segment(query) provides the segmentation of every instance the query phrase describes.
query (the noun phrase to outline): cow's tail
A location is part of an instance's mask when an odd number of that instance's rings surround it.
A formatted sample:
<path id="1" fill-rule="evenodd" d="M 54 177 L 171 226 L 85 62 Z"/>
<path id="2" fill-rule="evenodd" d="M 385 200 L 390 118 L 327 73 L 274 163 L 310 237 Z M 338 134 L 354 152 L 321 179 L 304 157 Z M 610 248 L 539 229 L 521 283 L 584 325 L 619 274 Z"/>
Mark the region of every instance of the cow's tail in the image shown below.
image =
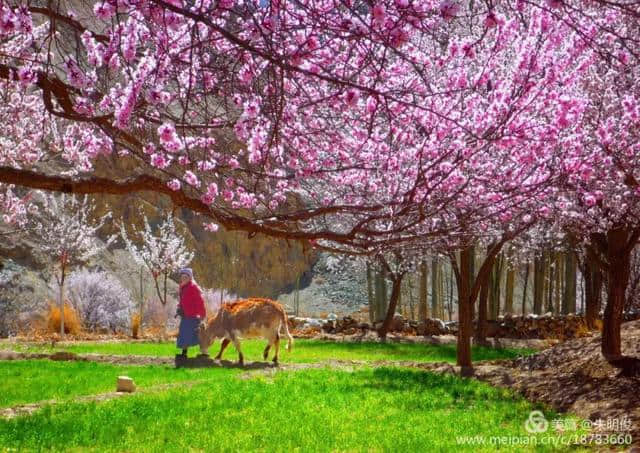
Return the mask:
<path id="1" fill-rule="evenodd" d="M 284 332 L 287 337 L 287 348 L 286 346 L 287 351 L 291 351 L 293 343 L 293 338 L 289 331 L 288 322 L 288 318 L 286 313 L 283 309 L 282 312 L 282 325 L 284 328 Z"/>

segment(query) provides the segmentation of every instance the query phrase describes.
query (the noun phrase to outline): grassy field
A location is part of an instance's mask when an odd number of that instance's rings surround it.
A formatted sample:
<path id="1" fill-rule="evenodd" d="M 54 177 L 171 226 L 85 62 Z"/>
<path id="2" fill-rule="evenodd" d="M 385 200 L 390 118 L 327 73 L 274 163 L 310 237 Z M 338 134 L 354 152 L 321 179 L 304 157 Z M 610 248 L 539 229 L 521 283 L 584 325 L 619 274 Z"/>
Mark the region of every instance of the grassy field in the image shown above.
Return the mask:
<path id="1" fill-rule="evenodd" d="M 523 423 L 534 406 L 505 390 L 493 388 L 481 382 L 402 368 L 367 368 L 350 371 L 327 369 L 281 372 L 273 376 L 258 374 L 242 379 L 232 370 L 180 370 L 176 375 L 161 367 L 141 367 L 135 378 L 146 385 L 154 382 L 154 368 L 161 379 L 185 379 L 186 373 L 195 372 L 190 377 L 207 381 L 189 388 L 185 386 L 96 403 L 69 402 L 46 407 L 33 415 L 0 421 L 0 447 L 20 451 L 48 450 L 57 451 L 337 451 L 494 451 L 495 447 L 488 444 L 490 436 L 527 436 Z M 56 386 L 55 379 L 66 380 L 78 378 L 69 388 L 70 392 L 88 390 L 91 380 L 109 380 L 126 368 L 86 363 L 34 362 L 12 368 L 22 372 L 3 380 L 3 393 L 10 385 L 19 386 L 32 379 L 39 379 L 43 386 Z M 484 447 L 460 443 L 459 436 L 483 436 L 487 443 Z M 514 451 L 539 451 L 545 448 L 517 445 L 506 449 Z M 34 397 L 36 385 L 24 393 Z M 556 415 L 546 412 L 548 420 Z M 2 371 L 10 370 L 2 363 Z"/>
<path id="2" fill-rule="evenodd" d="M 343 360 L 362 360 L 366 361 L 387 360 L 438 361 L 455 362 L 456 348 L 454 344 L 442 345 L 383 343 L 364 342 L 360 343 L 340 343 L 315 340 L 297 339 L 294 344 L 292 353 L 287 353 L 284 349 L 284 341 L 281 345 L 281 362 L 308 363 L 334 359 Z M 1 343 L 0 348 L 28 351 L 50 351 L 64 350 L 79 353 L 92 353 L 133 355 L 171 356 L 178 352 L 173 342 L 159 343 L 112 343 L 82 343 L 66 346 L 32 346 Z M 474 346 L 472 352 L 474 360 L 508 359 L 532 353 L 530 349 L 498 349 Z M 262 360 L 262 352 L 266 343 L 264 340 L 243 340 L 242 347 L 246 360 L 251 361 Z M 230 344 L 223 357 L 230 360 L 237 360 L 237 354 L 234 347 Z M 219 351 L 220 340 L 210 347 L 209 353 L 213 356 Z M 198 354 L 199 350 L 196 346 L 190 350 L 190 356 Z"/>
<path id="3" fill-rule="evenodd" d="M 117 376 L 126 375 L 133 378 L 139 388 L 146 388 L 154 385 L 173 382 L 216 378 L 222 374 L 235 374 L 237 370 L 215 369 L 217 368 L 190 369 L 154 366 L 121 366 L 92 362 L 61 362 L 46 360 L 31 360 L 27 361 L 0 361 L 0 399 L 0 407 L 5 407 L 51 399 L 60 400 L 67 400 L 77 396 L 114 391 Z"/>

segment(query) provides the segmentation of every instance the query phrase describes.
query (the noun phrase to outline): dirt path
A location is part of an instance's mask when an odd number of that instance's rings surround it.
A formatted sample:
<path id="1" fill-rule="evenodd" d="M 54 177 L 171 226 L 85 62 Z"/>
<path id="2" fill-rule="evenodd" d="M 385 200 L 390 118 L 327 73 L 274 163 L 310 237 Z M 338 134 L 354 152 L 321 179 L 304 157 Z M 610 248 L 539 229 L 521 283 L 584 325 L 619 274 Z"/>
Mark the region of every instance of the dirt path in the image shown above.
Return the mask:
<path id="1" fill-rule="evenodd" d="M 452 335 L 424 336 L 409 336 L 400 334 L 390 333 L 386 340 L 382 341 L 373 330 L 363 335 L 359 333 L 350 335 L 321 333 L 312 335 L 292 335 L 297 339 L 303 339 L 342 343 L 380 343 L 384 342 L 394 344 L 430 344 L 435 345 L 450 344 L 455 345 L 457 341 L 456 336 Z M 62 347 L 86 344 L 131 343 L 144 343 L 159 344 L 176 339 L 166 338 L 146 338 L 142 339 L 122 338 L 115 338 L 106 336 L 103 338 L 54 341 L 48 340 L 27 337 L 15 337 L 11 339 L 0 339 L 0 344 L 10 347 L 17 344 L 24 345 Z M 486 342 L 488 346 L 499 348 L 532 349 L 541 350 L 558 343 L 558 340 L 546 339 L 521 339 L 493 338 L 489 337 Z"/>
<path id="2" fill-rule="evenodd" d="M 9 419 L 20 416 L 32 414 L 45 406 L 73 402 L 79 402 L 83 403 L 94 402 L 100 402 L 110 400 L 116 398 L 138 394 L 147 394 L 178 387 L 183 388 L 188 388 L 200 383 L 207 381 L 205 380 L 192 380 L 154 385 L 149 387 L 138 389 L 134 393 L 120 392 L 108 392 L 91 395 L 84 395 L 75 397 L 68 400 L 55 400 L 55 399 L 39 401 L 34 403 L 22 404 L 0 409 L 0 418 Z"/>

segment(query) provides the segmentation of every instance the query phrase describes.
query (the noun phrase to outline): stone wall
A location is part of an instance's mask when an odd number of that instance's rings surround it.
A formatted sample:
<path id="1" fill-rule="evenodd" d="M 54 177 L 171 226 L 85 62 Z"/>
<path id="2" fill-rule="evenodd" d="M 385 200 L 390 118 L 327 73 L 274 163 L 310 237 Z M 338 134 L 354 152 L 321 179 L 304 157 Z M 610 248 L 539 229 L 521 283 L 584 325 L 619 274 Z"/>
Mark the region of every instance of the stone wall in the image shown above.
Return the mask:
<path id="1" fill-rule="evenodd" d="M 584 317 L 579 315 L 555 316 L 548 314 L 539 316 L 533 315 L 522 317 L 503 316 L 494 321 L 487 321 L 487 337 L 496 338 L 525 339 L 557 339 L 562 340 L 589 335 Z M 355 335 L 361 335 L 380 327 L 380 322 L 373 326 L 366 322 L 360 322 L 349 316 L 338 319 L 332 315 L 327 319 L 303 318 L 290 317 L 290 328 L 295 331 L 308 334 L 324 332 L 330 334 Z M 457 322 L 447 322 L 437 319 L 431 319 L 421 322 L 405 319 L 399 315 L 395 315 L 390 332 L 403 334 L 409 336 L 424 336 L 457 335 Z M 640 319 L 640 313 L 628 313 L 624 315 L 626 321 Z"/>

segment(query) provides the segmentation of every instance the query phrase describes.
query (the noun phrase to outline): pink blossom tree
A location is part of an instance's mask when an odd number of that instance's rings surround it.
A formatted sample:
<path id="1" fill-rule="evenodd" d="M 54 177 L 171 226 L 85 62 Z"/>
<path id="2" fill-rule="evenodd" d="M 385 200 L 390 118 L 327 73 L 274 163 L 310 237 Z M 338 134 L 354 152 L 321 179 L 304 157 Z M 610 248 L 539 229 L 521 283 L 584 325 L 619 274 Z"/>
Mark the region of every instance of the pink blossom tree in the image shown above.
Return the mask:
<path id="1" fill-rule="evenodd" d="M 168 194 L 177 203 L 205 214 L 229 228 L 304 239 L 325 238 L 341 242 L 357 241 L 380 232 L 362 217 L 380 218 L 387 205 L 410 209 L 422 198 L 430 197 L 423 219 L 438 212 L 463 184 L 474 184 L 459 166 L 494 145 L 507 149 L 526 145 L 530 155 L 540 151 L 548 118 L 554 116 L 557 105 L 546 101 L 557 89 L 558 78 L 567 85 L 588 57 L 568 50 L 575 43 L 567 38 L 574 23 L 545 6 L 516 3 L 493 8 L 480 4 L 463 7 L 453 2 L 382 2 L 375 4 L 325 1 L 309 3 L 197 2 L 192 6 L 158 0 L 146 2 L 102 1 L 90 4 L 60 2 L 57 8 L 3 4 L 3 54 L 0 70 L 8 95 L 14 95 L 13 112 L 26 102 L 34 108 L 31 121 L 47 123 L 36 135 L 17 130 L 16 137 L 30 151 L 29 160 L 54 155 L 79 171 L 91 171 L 93 161 L 107 154 L 135 160 L 145 175 L 123 180 L 53 176 L 27 170 L 24 153 L 6 150 L 17 157 L 0 171 L 0 181 L 63 190 L 119 193 L 135 190 L 155 190 Z M 343 215 L 353 218 L 348 231 L 307 230 L 305 221 L 322 215 L 328 221 Z M 304 209 L 291 209 L 291 201 L 303 197 Z M 324 187 L 342 187 L 328 197 Z"/>
<path id="2" fill-rule="evenodd" d="M 253 1 L 106 0 L 89 3 L 60 1 L 48 6 L 3 3 L 1 12 L 0 87 L 11 102 L 0 121 L 7 124 L 26 102 L 31 124 L 46 124 L 39 132 L 13 132 L 14 142 L 27 145 L 18 153 L 15 146 L 3 148 L 0 182 L 37 188 L 82 193 L 124 193 L 147 189 L 168 195 L 174 203 L 210 217 L 212 231 L 220 224 L 227 228 L 282 237 L 319 241 L 322 246 L 352 253 L 373 253 L 434 240 L 442 250 L 466 249 L 479 236 L 498 247 L 536 220 L 554 218 L 569 169 L 589 133 L 577 133 L 575 127 L 589 110 L 591 95 L 613 80 L 592 77 L 618 61 L 637 62 L 638 5 L 603 2 L 514 0 L 501 3 L 387 0 L 378 2 L 323 0 L 309 2 Z M 91 175 L 94 162 L 109 158 L 133 160 L 137 172 L 110 179 Z M 460 267 L 464 311 L 471 309 L 478 284 L 469 281 Z M 67 166 L 64 173 L 49 174 L 35 164 L 51 157 Z"/>

